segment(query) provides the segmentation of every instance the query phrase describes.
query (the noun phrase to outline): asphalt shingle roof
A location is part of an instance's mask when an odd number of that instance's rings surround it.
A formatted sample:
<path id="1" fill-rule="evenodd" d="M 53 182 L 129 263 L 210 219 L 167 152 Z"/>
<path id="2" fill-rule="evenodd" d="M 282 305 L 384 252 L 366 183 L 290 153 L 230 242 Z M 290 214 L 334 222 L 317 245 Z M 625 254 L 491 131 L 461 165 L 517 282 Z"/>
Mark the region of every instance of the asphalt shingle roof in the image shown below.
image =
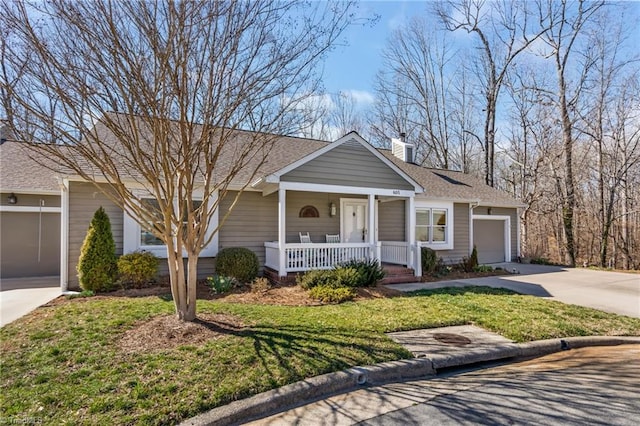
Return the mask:
<path id="1" fill-rule="evenodd" d="M 422 186 L 426 190 L 419 198 L 472 202 L 477 201 L 482 205 L 513 207 L 522 205 L 507 193 L 488 186 L 481 180 L 473 176 L 455 171 L 425 168 L 414 164 L 407 163 L 393 156 L 390 150 L 379 149 L 378 151 Z M 62 168 L 58 167 L 56 172 L 50 169 L 56 167 L 31 150 L 25 149 L 23 143 L 7 141 L 0 145 L 1 164 L 0 169 L 0 188 L 4 190 L 58 190 L 58 184 L 55 178 L 56 174 L 74 174 L 61 172 Z M 294 137 L 278 136 L 265 162 L 259 169 L 258 173 L 252 179 L 252 172 L 260 162 L 260 154 L 249 161 L 247 167 L 236 176 L 233 184 L 244 185 L 248 181 L 269 175 L 285 167 L 326 146 L 330 142 Z M 235 141 L 224 148 L 220 158 L 218 172 L 222 174 L 237 160 L 238 145 L 245 143 L 251 138 L 251 132 L 237 131 Z M 121 155 L 117 162 L 122 165 L 123 172 L 128 173 L 134 178 L 135 169 L 131 167 L 125 156 Z M 117 141 L 112 134 L 105 133 L 104 140 L 114 139 L 113 146 L 117 146 Z M 42 161 L 48 164 L 50 168 L 41 166 Z"/>
<path id="2" fill-rule="evenodd" d="M 8 192 L 17 192 L 44 191 L 59 192 L 59 186 L 56 176 L 57 172 L 42 165 L 47 164 L 51 167 L 56 167 L 52 162 L 34 152 L 26 147 L 26 143 L 10 140 L 6 140 L 0 146 L 0 190 Z"/>

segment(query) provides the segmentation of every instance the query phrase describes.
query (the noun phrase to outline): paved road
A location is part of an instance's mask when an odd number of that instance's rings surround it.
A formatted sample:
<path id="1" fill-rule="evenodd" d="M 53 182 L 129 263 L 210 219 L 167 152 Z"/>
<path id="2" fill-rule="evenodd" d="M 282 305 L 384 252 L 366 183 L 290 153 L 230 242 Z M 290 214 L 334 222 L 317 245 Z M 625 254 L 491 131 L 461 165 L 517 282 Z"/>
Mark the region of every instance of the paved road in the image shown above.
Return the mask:
<path id="1" fill-rule="evenodd" d="M 521 273 L 513 275 L 425 283 L 389 285 L 389 287 L 404 291 L 408 291 L 425 288 L 460 287 L 472 285 L 508 288 L 521 293 L 550 298 L 566 303 L 590 307 L 608 312 L 635 317 L 640 317 L 640 275 L 636 274 L 591 270 L 582 268 L 566 268 L 542 265 L 528 265 L 513 263 L 499 265 L 510 271 L 515 270 Z"/>
<path id="2" fill-rule="evenodd" d="M 451 425 L 503 424 L 516 425 L 636 425 L 640 414 L 640 345 L 626 345 L 615 347 L 596 347 L 571 350 L 528 361 L 491 368 L 453 374 L 429 380 L 400 383 L 364 389 L 330 398 L 251 423 L 255 425 Z"/>
<path id="3" fill-rule="evenodd" d="M 53 277 L 18 278 L 6 279 L 2 279 L 0 283 L 0 326 L 4 326 L 9 323 L 25 315 L 40 306 L 59 296 L 61 292 L 59 281 L 59 277 Z"/>

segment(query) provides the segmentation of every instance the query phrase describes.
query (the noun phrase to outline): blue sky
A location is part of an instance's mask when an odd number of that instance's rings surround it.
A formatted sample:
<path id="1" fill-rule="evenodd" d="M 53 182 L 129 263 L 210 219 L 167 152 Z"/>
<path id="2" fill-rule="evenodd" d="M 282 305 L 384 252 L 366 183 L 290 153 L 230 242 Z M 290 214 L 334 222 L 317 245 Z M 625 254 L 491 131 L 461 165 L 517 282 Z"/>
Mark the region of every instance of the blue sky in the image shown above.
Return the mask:
<path id="1" fill-rule="evenodd" d="M 342 37 L 347 40 L 348 45 L 337 47 L 326 60 L 324 76 L 325 88 L 328 93 L 336 93 L 340 91 L 351 91 L 357 100 L 362 100 L 373 93 L 373 79 L 380 66 L 380 53 L 392 31 L 402 25 L 413 16 L 424 14 L 429 2 L 423 1 L 385 1 L 363 0 L 359 5 L 359 15 L 363 17 L 370 17 L 376 14 L 380 16 L 379 20 L 374 26 L 368 25 L 352 25 Z"/>

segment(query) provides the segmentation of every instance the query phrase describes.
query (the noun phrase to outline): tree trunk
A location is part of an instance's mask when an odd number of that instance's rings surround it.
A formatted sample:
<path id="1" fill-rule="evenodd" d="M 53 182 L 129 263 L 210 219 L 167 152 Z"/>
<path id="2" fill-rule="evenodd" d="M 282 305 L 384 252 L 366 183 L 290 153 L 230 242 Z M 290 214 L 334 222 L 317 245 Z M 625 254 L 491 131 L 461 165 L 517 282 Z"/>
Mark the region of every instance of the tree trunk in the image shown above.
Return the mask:
<path id="1" fill-rule="evenodd" d="M 171 290 L 175 305 L 177 318 L 184 321 L 192 321 L 196 318 L 195 313 L 195 294 L 193 298 L 193 303 L 189 304 L 189 296 L 187 278 L 185 271 L 184 262 L 181 253 L 181 247 L 176 247 L 175 243 L 167 244 L 168 264 L 170 279 Z M 180 255 L 178 255 L 178 249 L 180 249 Z"/>
<path id="2" fill-rule="evenodd" d="M 574 219 L 576 203 L 575 196 L 575 184 L 573 170 L 573 150 L 572 123 L 569 114 L 567 102 L 566 84 L 563 73 L 563 69 L 559 66 L 558 70 L 559 78 L 559 99 L 562 128 L 562 132 L 566 171 L 565 186 L 565 196 L 563 201 L 562 218 L 566 242 L 566 249 L 568 258 L 569 266 L 574 267 L 576 263 L 576 254 L 574 232 Z"/>

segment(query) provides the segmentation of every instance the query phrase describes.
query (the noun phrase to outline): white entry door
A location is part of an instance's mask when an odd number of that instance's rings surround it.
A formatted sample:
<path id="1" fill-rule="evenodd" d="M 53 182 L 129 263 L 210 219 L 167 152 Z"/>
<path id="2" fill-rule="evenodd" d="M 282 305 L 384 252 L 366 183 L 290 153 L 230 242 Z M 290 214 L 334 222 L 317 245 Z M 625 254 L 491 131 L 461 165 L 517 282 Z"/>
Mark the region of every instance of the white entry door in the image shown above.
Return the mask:
<path id="1" fill-rule="evenodd" d="M 368 235 L 367 222 L 368 224 L 368 205 L 367 200 L 342 200 L 341 217 L 341 241 L 352 243 L 361 243 L 367 241 Z"/>

